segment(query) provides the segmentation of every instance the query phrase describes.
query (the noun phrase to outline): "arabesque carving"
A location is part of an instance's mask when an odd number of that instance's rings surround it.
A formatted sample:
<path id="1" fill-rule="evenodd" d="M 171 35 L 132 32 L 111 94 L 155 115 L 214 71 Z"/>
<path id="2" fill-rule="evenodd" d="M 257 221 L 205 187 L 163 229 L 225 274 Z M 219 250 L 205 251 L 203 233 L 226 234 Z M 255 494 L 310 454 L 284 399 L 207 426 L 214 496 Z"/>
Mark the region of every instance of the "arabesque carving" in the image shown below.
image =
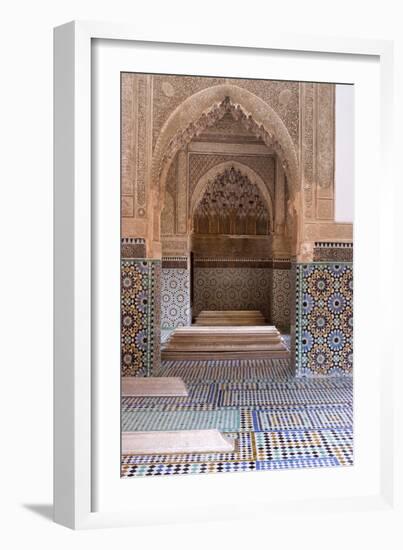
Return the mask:
<path id="1" fill-rule="evenodd" d="M 269 132 L 263 125 L 255 121 L 251 114 L 246 113 L 240 105 L 232 103 L 230 97 L 226 96 L 222 102 L 213 106 L 211 110 L 202 114 L 201 118 L 194 122 L 191 122 L 184 130 L 180 130 L 169 143 L 162 160 L 159 172 L 159 176 L 161 177 L 164 164 L 173 160 L 174 157 L 178 150 L 184 147 L 209 127 L 214 125 L 218 121 L 227 113 L 231 114 L 235 121 L 241 122 L 245 129 L 249 131 L 262 140 L 268 146 L 276 152 L 282 161 L 282 167 L 288 175 L 293 168 L 288 161 L 283 147 L 275 135 Z"/>
<path id="2" fill-rule="evenodd" d="M 159 187 L 160 194 L 164 189 L 167 170 L 178 150 L 182 148 L 208 128 L 213 125 L 228 113 L 247 130 L 263 141 L 267 146 L 277 154 L 290 182 L 292 189 L 292 193 L 299 187 L 298 174 L 298 162 L 294 145 L 286 127 L 275 111 L 260 98 L 240 87 L 228 84 L 215 86 L 195 94 L 189 98 L 179 107 L 175 111 L 164 125 L 154 150 L 152 177 L 153 184 Z"/>

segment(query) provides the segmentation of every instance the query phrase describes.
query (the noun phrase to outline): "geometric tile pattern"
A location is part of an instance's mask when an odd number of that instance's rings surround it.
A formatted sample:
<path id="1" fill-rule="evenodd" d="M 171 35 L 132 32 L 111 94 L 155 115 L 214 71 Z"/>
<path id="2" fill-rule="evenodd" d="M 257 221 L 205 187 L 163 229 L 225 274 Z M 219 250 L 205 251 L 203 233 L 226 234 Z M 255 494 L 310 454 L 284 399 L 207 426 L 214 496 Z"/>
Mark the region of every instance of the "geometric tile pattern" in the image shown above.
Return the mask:
<path id="1" fill-rule="evenodd" d="M 325 411 L 320 408 L 313 408 L 301 407 L 285 411 L 270 410 L 268 411 L 256 411 L 253 416 L 253 425 L 254 431 L 281 430 L 304 428 L 306 429 L 324 427 L 324 426 L 335 429 L 345 429 L 350 427 L 353 421 L 351 408 L 341 405 L 335 405 L 332 407 L 329 403 Z"/>
<path id="2" fill-rule="evenodd" d="M 190 272 L 188 269 L 168 268 L 163 267 L 161 281 L 161 329 L 174 328 L 181 326 L 186 326 L 190 324 Z"/>
<path id="3" fill-rule="evenodd" d="M 239 431 L 240 427 L 240 412 L 236 409 L 224 409 L 209 411 L 194 411 L 190 410 L 168 411 L 144 411 L 144 409 L 126 411 L 122 413 L 122 431 L 156 431 L 208 429 L 217 429 L 223 432 L 230 432 Z"/>
<path id="4" fill-rule="evenodd" d="M 183 379 L 188 383 L 198 383 L 201 379 L 204 383 L 215 382 L 235 382 L 273 380 L 277 382 L 288 380 L 290 367 L 288 359 L 263 359 L 259 360 L 235 359 L 233 360 L 220 360 L 198 361 L 185 360 L 181 361 L 164 361 L 161 365 L 160 369 L 153 374 L 156 376 L 177 376 Z"/>
<path id="5" fill-rule="evenodd" d="M 256 459 L 259 461 L 284 460 L 295 459 L 299 457 L 308 458 L 325 458 L 331 456 L 337 456 L 340 465 L 348 465 L 351 463 L 352 429 L 346 430 L 290 430 L 263 432 L 258 432 L 254 434 L 256 447 Z"/>
<path id="6" fill-rule="evenodd" d="M 290 327 L 290 313 L 291 291 L 291 269 L 278 269 L 272 268 L 272 275 L 271 306 L 271 318 L 270 322 L 282 331 L 289 331 Z"/>
<path id="7" fill-rule="evenodd" d="M 124 429 L 151 430 L 218 428 L 234 441 L 235 449 L 228 453 L 189 453 L 181 454 L 122 456 L 121 477 L 128 477 L 274 470 L 287 468 L 328 467 L 353 465 L 353 389 L 351 376 L 310 377 L 294 378 L 289 360 L 281 359 L 266 360 L 196 361 L 163 361 L 154 374 L 158 376 L 182 376 L 190 392 L 188 397 L 143 398 L 133 397 L 122 398 L 122 420 Z"/>
<path id="8" fill-rule="evenodd" d="M 194 293 L 193 316 L 197 316 L 202 310 L 260 310 L 264 317 L 268 320 L 270 312 L 269 304 L 270 296 L 270 268 L 239 267 L 194 267 Z"/>
<path id="9" fill-rule="evenodd" d="M 296 265 L 296 376 L 317 375 L 338 375 L 351 374 L 353 366 L 353 270 L 351 262 L 316 262 Z"/>
<path id="10" fill-rule="evenodd" d="M 160 274 L 160 260 L 123 259 L 121 263 L 121 370 L 122 376 L 149 375 L 155 367 L 154 362 L 158 360 L 160 341 L 160 307 L 159 300 L 155 300 L 154 296 L 159 296 Z"/>
<path id="11" fill-rule="evenodd" d="M 207 383 L 203 381 L 199 382 L 188 382 L 189 397 L 156 397 L 152 399 L 145 397 L 123 397 L 122 402 L 122 411 L 127 412 L 133 409 L 150 411 L 157 410 L 163 411 L 176 410 L 214 410 L 221 407 L 239 408 L 248 407 L 255 409 L 276 408 L 282 408 L 298 406 L 329 405 L 336 405 L 352 399 L 352 391 L 351 384 L 342 385 L 337 383 L 337 380 L 329 386 L 325 384 L 321 386 L 317 383 L 307 386 L 282 382 L 275 383 L 266 381 L 233 383 L 218 381 Z"/>

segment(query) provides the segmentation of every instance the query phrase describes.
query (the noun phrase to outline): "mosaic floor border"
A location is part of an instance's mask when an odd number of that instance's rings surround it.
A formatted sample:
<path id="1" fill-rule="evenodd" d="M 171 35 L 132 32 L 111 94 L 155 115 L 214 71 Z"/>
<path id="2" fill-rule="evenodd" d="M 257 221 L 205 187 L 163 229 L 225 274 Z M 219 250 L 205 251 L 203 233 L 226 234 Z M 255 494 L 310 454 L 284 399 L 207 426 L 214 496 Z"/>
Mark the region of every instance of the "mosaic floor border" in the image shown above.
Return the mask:
<path id="1" fill-rule="evenodd" d="M 215 428 L 222 432 L 235 432 L 240 430 L 240 412 L 236 409 L 218 409 L 210 411 L 194 411 L 190 410 L 172 411 L 148 411 L 141 410 L 129 410 L 122 413 L 122 431 L 160 431 L 183 430 L 211 429 Z"/>
<path id="2" fill-rule="evenodd" d="M 231 453 L 216 453 L 168 455 L 122 456 L 122 477 L 134 477 L 275 470 L 295 468 L 312 468 L 353 465 L 353 377 L 325 377 L 293 378 L 288 360 L 267 360 L 253 361 L 237 360 L 233 361 L 169 361 L 162 364 L 158 375 L 183 376 L 189 389 L 189 396 L 180 398 L 122 398 L 122 420 L 124 429 L 188 429 L 217 428 L 235 440 L 235 451 Z"/>
<path id="3" fill-rule="evenodd" d="M 222 462 L 214 463 L 203 462 L 201 463 L 182 463 L 184 464 L 161 463 L 149 465 L 122 465 L 121 474 L 122 478 L 168 475 L 199 474 L 212 474 L 232 472 L 244 472 L 291 469 L 331 467 L 339 466 L 345 466 L 345 464 L 341 464 L 336 457 L 327 457 L 325 458 L 314 458 L 297 460 L 293 459 L 286 460 L 256 461 Z"/>

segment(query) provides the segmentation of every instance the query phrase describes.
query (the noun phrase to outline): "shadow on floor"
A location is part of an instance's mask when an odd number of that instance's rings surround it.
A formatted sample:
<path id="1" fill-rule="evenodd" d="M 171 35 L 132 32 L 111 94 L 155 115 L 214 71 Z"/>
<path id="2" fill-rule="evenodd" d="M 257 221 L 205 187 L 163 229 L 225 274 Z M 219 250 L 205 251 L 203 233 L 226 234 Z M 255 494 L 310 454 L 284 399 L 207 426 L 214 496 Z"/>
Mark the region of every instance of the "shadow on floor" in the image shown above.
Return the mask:
<path id="1" fill-rule="evenodd" d="M 23 504 L 23 507 L 40 516 L 44 518 L 49 521 L 53 521 L 53 505 L 51 504 Z"/>

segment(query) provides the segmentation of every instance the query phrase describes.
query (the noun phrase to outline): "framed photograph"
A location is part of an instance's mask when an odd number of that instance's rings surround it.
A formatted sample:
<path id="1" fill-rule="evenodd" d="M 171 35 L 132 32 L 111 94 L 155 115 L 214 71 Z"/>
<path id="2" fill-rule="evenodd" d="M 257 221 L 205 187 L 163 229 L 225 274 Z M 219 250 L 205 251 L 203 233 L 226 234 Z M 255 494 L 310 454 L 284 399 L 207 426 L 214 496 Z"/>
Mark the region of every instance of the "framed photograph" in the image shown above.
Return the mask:
<path id="1" fill-rule="evenodd" d="M 68 23 L 55 29 L 55 521 L 74 528 L 265 517 L 285 509 L 292 515 L 308 504 L 313 515 L 324 510 L 394 511 L 395 483 L 393 440 L 393 352 L 382 320 L 392 301 L 393 275 L 382 267 L 394 247 L 389 211 L 393 208 L 393 180 L 390 165 L 392 105 L 392 45 L 388 42 L 274 35 L 223 40 L 207 34 L 201 44 L 184 36 L 153 37 L 127 26 L 92 23 Z"/>

